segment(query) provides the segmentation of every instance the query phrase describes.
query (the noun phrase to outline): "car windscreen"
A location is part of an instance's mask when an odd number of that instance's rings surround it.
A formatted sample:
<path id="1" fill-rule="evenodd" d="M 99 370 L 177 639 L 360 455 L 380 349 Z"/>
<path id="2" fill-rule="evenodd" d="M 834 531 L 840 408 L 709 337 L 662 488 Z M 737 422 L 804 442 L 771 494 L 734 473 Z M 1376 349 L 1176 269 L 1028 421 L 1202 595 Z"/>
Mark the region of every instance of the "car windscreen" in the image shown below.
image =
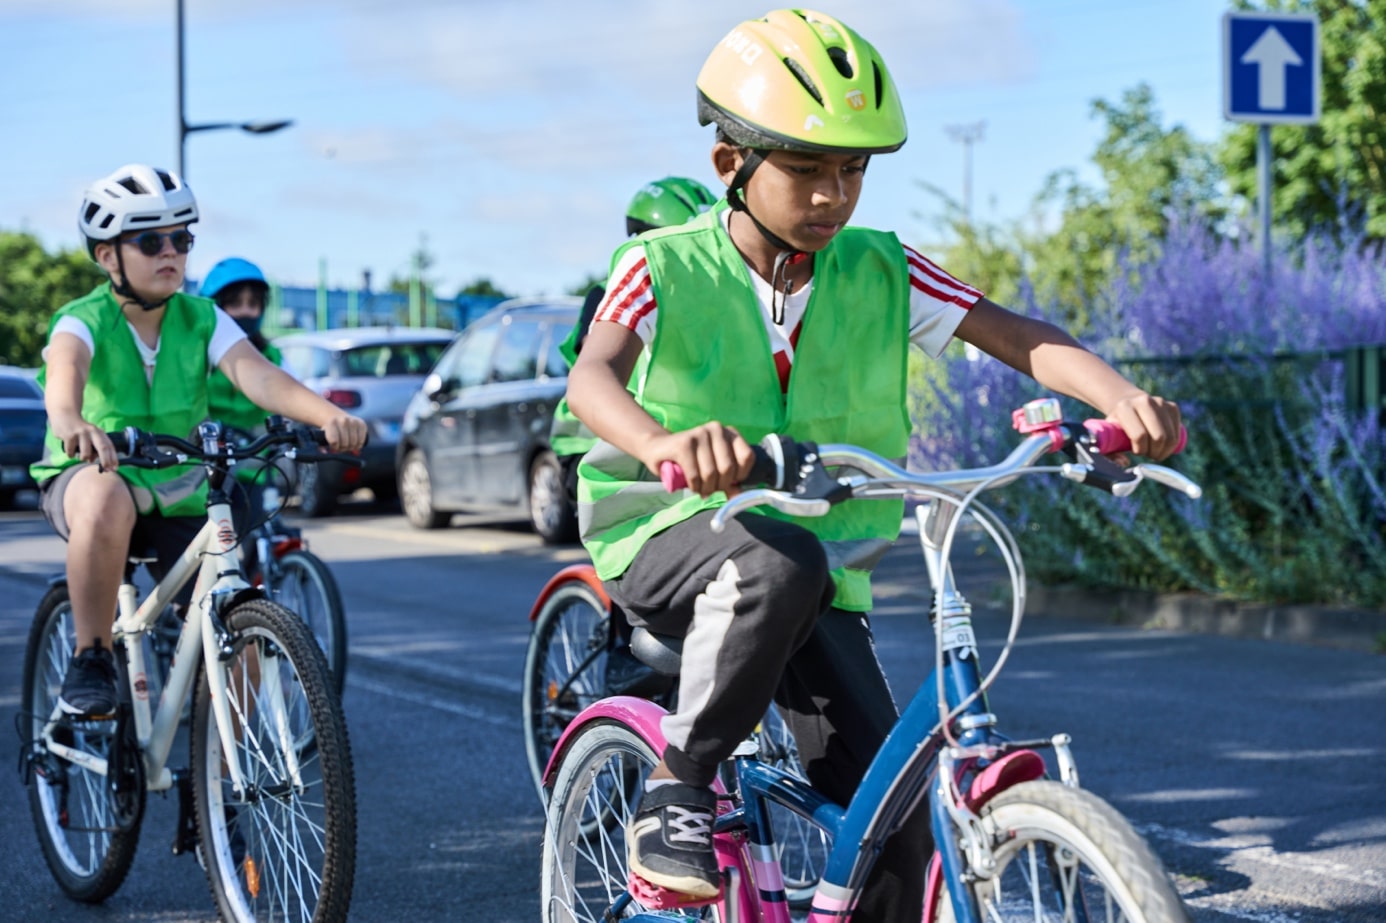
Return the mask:
<path id="1" fill-rule="evenodd" d="M 22 398 L 27 399 L 42 398 L 42 392 L 35 382 L 29 379 L 13 375 L 0 375 L 0 398 Z"/>
<path id="2" fill-rule="evenodd" d="M 403 342 L 371 345 L 347 350 L 341 355 L 342 375 L 350 377 L 426 376 L 448 344 L 444 342 L 429 342 L 413 343 Z"/>

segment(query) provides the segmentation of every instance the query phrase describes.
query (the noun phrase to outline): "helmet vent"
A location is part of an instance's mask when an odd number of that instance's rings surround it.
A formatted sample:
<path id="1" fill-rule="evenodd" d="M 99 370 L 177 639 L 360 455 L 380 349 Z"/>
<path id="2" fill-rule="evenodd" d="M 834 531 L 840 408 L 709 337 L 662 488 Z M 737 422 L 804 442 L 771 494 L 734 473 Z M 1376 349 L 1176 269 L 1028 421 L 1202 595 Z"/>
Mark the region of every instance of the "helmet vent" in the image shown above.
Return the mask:
<path id="1" fill-rule="evenodd" d="M 853 78 L 854 72 L 845 50 L 839 47 L 830 47 L 825 50 L 840 75 L 848 79 Z"/>
<path id="2" fill-rule="evenodd" d="M 145 189 L 139 182 L 132 177 L 126 177 L 117 181 L 119 185 L 123 187 L 130 192 L 136 194 L 146 194 L 150 191 Z"/>
<path id="3" fill-rule="evenodd" d="M 783 62 L 805 89 L 821 107 L 823 103 L 822 95 L 802 66 L 795 60 L 784 57 Z"/>
<path id="4" fill-rule="evenodd" d="M 156 175 L 158 176 L 162 183 L 165 191 L 173 191 L 177 187 L 168 172 L 160 171 L 156 171 Z"/>
<path id="5" fill-rule="evenodd" d="M 883 79 L 880 67 L 878 63 L 873 61 L 874 82 L 876 101 L 876 108 L 879 110 L 883 104 Z"/>
<path id="6" fill-rule="evenodd" d="M 115 217 L 115 213 L 110 213 L 100 222 L 99 227 L 104 230 L 109 227 Z"/>
<path id="7" fill-rule="evenodd" d="M 95 203 L 89 203 L 84 213 L 83 220 L 84 223 L 89 223 L 100 210 L 99 204 Z"/>

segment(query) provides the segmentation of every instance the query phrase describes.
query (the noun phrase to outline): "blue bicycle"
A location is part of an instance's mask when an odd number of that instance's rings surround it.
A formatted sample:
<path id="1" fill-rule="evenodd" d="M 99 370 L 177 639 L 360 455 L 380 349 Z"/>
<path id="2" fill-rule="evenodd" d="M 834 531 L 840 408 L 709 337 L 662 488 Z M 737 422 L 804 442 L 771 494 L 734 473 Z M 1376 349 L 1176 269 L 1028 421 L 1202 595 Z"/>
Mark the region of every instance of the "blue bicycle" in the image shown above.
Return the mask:
<path id="1" fill-rule="evenodd" d="M 1082 789 L 1066 733 L 1035 740 L 1013 740 L 1003 735 L 985 697 L 1013 647 L 1023 613 L 1025 581 L 1019 551 L 1006 527 L 976 497 L 1025 475 L 1049 473 L 1125 496 L 1147 480 L 1199 497 L 1200 487 L 1170 468 L 1146 464 L 1123 469 L 1104 456 L 1129 450 L 1124 432 L 1103 421 L 1063 423 L 1056 400 L 1027 403 L 1014 417 L 1025 437 L 1006 459 L 990 467 L 915 474 L 856 446 L 773 443 L 799 458 L 782 458 L 778 469 L 800 477 L 737 495 L 717 513 L 713 529 L 749 508 L 764 504 L 791 515 L 820 516 L 837 503 L 864 498 L 909 497 L 930 501 L 916 511 L 923 556 L 934 591 L 935 665 L 881 748 L 850 805 L 835 804 L 794 774 L 759 761 L 751 744 L 738 750 L 722 773 L 714 843 L 723 872 L 723 892 L 712 902 L 691 903 L 628 875 L 624 829 L 638 808 L 644 781 L 666 745 L 658 726 L 664 710 L 649 701 L 619 696 L 591 704 L 567 726 L 543 777 L 550 796 L 542 868 L 542 917 L 546 922 L 693 919 L 790 923 L 771 808 L 789 811 L 820 829 L 833 844 L 807 918 L 812 923 L 848 921 L 879 848 L 919 804 L 929 811 L 937 850 L 928 869 L 922 920 L 967 923 L 1187 923 L 1187 913 L 1158 857 L 1122 816 L 1099 797 Z M 954 582 L 948 557 L 964 513 L 972 517 L 999 547 L 1014 589 L 1010 631 L 995 665 L 983 676 L 967 603 Z M 1069 461 L 1049 467 L 1036 464 L 1050 452 L 1065 452 Z M 1040 750 L 1053 750 L 1058 779 L 1051 779 Z"/>

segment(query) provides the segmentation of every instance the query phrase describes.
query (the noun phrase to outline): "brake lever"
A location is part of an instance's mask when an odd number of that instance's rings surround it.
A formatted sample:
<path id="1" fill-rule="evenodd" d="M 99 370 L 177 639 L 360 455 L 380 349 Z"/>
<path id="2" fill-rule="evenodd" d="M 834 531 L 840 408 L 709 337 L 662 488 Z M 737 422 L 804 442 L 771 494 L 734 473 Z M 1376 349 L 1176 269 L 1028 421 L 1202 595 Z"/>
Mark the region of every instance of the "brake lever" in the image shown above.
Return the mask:
<path id="1" fill-rule="evenodd" d="M 1201 486 L 1177 470 L 1156 464 L 1141 464 L 1130 469 L 1131 473 L 1135 474 L 1138 479 L 1148 479 L 1180 492 L 1192 499 L 1200 499 L 1203 493 Z"/>
<path id="2" fill-rule="evenodd" d="M 711 531 L 719 534 L 724 531 L 727 521 L 746 509 L 766 505 L 789 515 L 805 517 L 825 516 L 831 509 L 832 503 L 826 498 L 797 498 L 778 491 L 766 489 L 757 489 L 740 493 L 731 498 L 716 511 L 710 523 Z"/>

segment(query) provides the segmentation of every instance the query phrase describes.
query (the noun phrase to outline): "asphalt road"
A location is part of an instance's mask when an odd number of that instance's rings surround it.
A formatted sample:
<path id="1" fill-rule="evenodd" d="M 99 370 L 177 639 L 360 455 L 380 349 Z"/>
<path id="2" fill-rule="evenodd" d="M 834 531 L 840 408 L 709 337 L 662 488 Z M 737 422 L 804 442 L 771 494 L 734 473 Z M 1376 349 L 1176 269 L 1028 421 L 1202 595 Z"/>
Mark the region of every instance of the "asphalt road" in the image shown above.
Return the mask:
<path id="1" fill-rule="evenodd" d="M 1144 832 L 1172 870 L 1199 923 L 1233 919 L 1263 923 L 1349 923 L 1386 920 L 1386 657 L 1257 641 L 1121 629 L 1040 614 L 1028 620 L 990 701 L 1007 731 L 1017 736 L 1071 732 L 1084 786 L 1108 798 Z M 384 509 L 352 503 L 335 520 L 307 525 L 314 549 L 332 563 L 346 595 L 351 637 L 345 702 L 357 773 L 359 817 L 358 861 L 351 919 L 361 921 L 537 920 L 542 815 L 527 776 L 519 727 L 519 678 L 532 600 L 549 574 L 583 556 L 579 549 L 546 549 L 520 525 L 459 517 L 451 530 L 421 534 Z M 31 824 L 25 792 L 16 773 L 0 778 L 0 840 L 6 847 L 0 880 L 0 921 L 199 921 L 216 919 L 204 877 L 193 858 L 170 855 L 176 807 L 171 798 L 151 797 L 135 866 L 122 889 L 98 908 L 71 904 L 56 887 L 43 863 Z M 28 627 L 47 575 L 61 569 L 62 547 L 34 512 L 0 513 L 0 764 L 15 767 L 19 742 L 12 730 Z M 920 613 L 924 593 L 908 580 L 917 559 L 904 539 L 885 564 L 875 625 L 880 657 L 899 698 L 910 696 L 932 662 L 932 635 Z M 976 622 L 987 660 L 1005 634 L 1005 620 L 994 606 L 979 608 Z M 989 601 L 993 592 L 978 579 L 962 587 L 976 601 Z"/>

